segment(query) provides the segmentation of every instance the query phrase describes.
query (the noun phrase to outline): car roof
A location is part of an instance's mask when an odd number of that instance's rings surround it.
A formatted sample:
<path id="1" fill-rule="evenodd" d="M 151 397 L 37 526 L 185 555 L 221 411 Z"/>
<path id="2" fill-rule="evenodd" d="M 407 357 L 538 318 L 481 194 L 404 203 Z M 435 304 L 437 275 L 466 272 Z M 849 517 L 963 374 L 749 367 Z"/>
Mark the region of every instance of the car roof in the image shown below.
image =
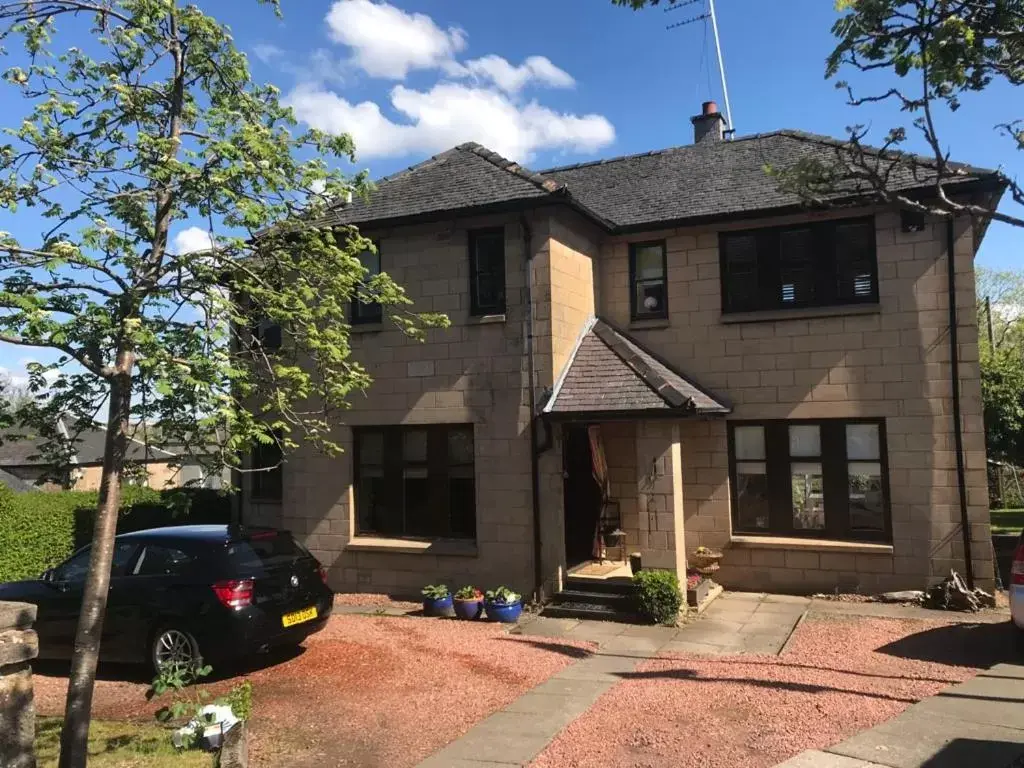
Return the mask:
<path id="1" fill-rule="evenodd" d="M 124 541 L 200 541 L 216 543 L 249 538 L 253 533 L 269 531 L 273 531 L 277 529 L 269 528 L 216 524 L 169 526 L 148 529 L 121 534 L 117 538 Z"/>

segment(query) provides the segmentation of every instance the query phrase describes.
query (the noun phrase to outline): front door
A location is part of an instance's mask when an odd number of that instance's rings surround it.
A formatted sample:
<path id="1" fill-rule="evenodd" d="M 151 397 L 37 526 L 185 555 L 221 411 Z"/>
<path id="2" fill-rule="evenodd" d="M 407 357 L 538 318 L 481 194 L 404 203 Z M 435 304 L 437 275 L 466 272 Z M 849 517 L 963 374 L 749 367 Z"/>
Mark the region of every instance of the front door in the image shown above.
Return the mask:
<path id="1" fill-rule="evenodd" d="M 601 510 L 601 496 L 600 489 L 593 475 L 590 444 L 585 426 L 568 426 L 565 430 L 563 450 L 563 475 L 566 559 L 569 568 L 593 558 L 594 543 Z"/>

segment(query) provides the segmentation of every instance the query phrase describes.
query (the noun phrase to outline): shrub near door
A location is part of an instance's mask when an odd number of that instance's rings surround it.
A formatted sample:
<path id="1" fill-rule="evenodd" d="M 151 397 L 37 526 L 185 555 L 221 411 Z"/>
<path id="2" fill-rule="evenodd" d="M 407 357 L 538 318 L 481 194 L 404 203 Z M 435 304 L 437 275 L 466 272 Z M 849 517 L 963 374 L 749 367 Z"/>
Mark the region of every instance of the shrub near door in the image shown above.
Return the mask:
<path id="1" fill-rule="evenodd" d="M 638 611 L 642 616 L 652 623 L 672 625 L 676 623 L 682 603 L 679 579 L 675 572 L 663 570 L 644 570 L 633 577 L 633 581 Z"/>

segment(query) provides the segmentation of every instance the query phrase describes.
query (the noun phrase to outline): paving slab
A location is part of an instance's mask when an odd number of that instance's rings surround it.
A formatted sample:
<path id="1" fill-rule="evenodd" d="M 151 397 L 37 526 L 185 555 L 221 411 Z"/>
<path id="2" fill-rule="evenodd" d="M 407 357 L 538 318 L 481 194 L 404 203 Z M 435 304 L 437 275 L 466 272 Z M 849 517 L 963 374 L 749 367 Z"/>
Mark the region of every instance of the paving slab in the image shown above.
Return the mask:
<path id="1" fill-rule="evenodd" d="M 754 613 L 755 616 L 768 614 L 769 615 L 781 615 L 786 616 L 795 615 L 799 616 L 807 610 L 810 601 L 802 603 L 793 603 L 789 602 L 781 603 L 776 603 L 765 601 L 758 605 Z"/>
<path id="2" fill-rule="evenodd" d="M 595 699 L 613 684 L 606 681 L 598 681 L 582 679 L 555 678 L 551 678 L 532 689 L 529 693 L 544 694 L 552 694 L 566 696 L 591 697 Z"/>
<path id="3" fill-rule="evenodd" d="M 816 750 L 808 750 L 774 767 L 776 768 L 885 768 L 877 764 L 867 762 L 863 760 Z"/>
<path id="4" fill-rule="evenodd" d="M 1004 677 L 977 677 L 967 682 L 953 687 L 919 703 L 914 707 L 915 711 L 926 715 L 932 713 L 972 723 L 988 724 L 1024 730 L 1024 683 L 1016 679 Z"/>
<path id="5" fill-rule="evenodd" d="M 629 625 L 619 623 L 583 620 L 570 630 L 564 632 L 563 637 L 570 639 L 589 641 L 600 643 L 606 638 L 623 634 Z"/>
<path id="6" fill-rule="evenodd" d="M 978 675 L 978 677 L 1001 677 L 1015 679 L 1024 681 L 1024 665 L 1020 665 L 1007 663 L 1002 663 L 994 666 Z"/>
<path id="7" fill-rule="evenodd" d="M 571 711 L 557 710 L 542 713 L 536 712 L 523 712 L 503 710 L 495 713 L 484 720 L 481 724 L 488 731 L 499 730 L 504 733 L 517 734 L 524 737 L 545 736 L 550 740 L 559 734 L 562 729 L 576 718 L 577 714 Z"/>
<path id="8" fill-rule="evenodd" d="M 528 735 L 510 732 L 499 727 L 488 727 L 485 720 L 428 759 L 436 761 L 432 765 L 441 766 L 449 766 L 457 760 L 472 760 L 502 764 L 522 765 L 528 763 L 548 745 L 550 738 L 543 735 Z"/>
<path id="9" fill-rule="evenodd" d="M 750 592 L 743 592 L 725 591 L 718 600 L 730 603 L 735 602 L 760 602 L 766 597 L 766 593 Z"/>
<path id="10" fill-rule="evenodd" d="M 797 605 L 805 607 L 810 604 L 811 598 L 803 596 L 799 596 L 779 594 L 766 594 L 763 600 L 763 604 Z"/>
<path id="11" fill-rule="evenodd" d="M 575 717 L 585 712 L 604 691 L 593 693 L 594 696 L 545 694 L 531 691 L 521 696 L 506 707 L 501 711 L 542 715 L 556 712 L 570 714 Z"/>
<path id="12" fill-rule="evenodd" d="M 507 768 L 515 763 L 487 761 L 469 759 L 451 758 L 438 753 L 417 764 L 417 768 Z"/>
<path id="13" fill-rule="evenodd" d="M 569 680 L 583 680 L 606 681 L 612 683 L 618 682 L 629 672 L 633 671 L 640 659 L 635 656 L 606 655 L 602 656 L 595 656 L 567 667 L 556 674 L 552 679 Z"/>
<path id="14" fill-rule="evenodd" d="M 1004 768 L 1024 753 L 1024 730 L 966 721 L 930 712 L 922 712 L 918 704 L 891 720 L 829 748 L 828 752 L 877 763 L 892 768 L 945 768 Z"/>
<path id="15" fill-rule="evenodd" d="M 600 647 L 596 654 L 601 655 L 618 654 L 626 656 L 631 656 L 638 659 L 652 657 L 665 643 L 664 639 L 624 635 L 610 637 L 600 643 Z"/>
<path id="16" fill-rule="evenodd" d="M 529 636 L 562 637 L 580 624 L 579 619 L 570 619 L 538 616 L 521 624 L 509 633 Z"/>
<path id="17" fill-rule="evenodd" d="M 678 630 L 674 627 L 643 625 L 629 625 L 622 634 L 628 637 L 641 638 L 645 638 L 667 642 L 673 638 Z"/>
<path id="18" fill-rule="evenodd" d="M 727 647 L 699 642 L 683 640 L 674 640 L 664 645 L 661 649 L 662 653 L 669 653 L 703 655 L 733 655 L 738 653 L 739 649 L 735 647 Z"/>
<path id="19" fill-rule="evenodd" d="M 760 604 L 752 602 L 745 602 L 741 603 L 716 604 L 707 609 L 702 615 L 702 620 L 715 620 L 737 622 L 742 623 L 751 617 L 756 611 Z"/>

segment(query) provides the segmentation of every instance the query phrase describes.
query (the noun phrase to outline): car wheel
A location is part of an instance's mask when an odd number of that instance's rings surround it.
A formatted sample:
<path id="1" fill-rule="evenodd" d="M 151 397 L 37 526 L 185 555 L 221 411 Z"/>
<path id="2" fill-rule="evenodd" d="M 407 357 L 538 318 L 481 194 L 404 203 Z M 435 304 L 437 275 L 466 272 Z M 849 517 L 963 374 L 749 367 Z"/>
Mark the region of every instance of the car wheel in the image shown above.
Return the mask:
<path id="1" fill-rule="evenodd" d="M 150 655 L 152 666 L 155 672 L 159 674 L 162 669 L 169 666 L 173 666 L 183 669 L 197 668 L 202 666 L 202 658 L 198 643 L 191 633 L 179 627 L 165 626 L 155 631 L 151 644 Z"/>

